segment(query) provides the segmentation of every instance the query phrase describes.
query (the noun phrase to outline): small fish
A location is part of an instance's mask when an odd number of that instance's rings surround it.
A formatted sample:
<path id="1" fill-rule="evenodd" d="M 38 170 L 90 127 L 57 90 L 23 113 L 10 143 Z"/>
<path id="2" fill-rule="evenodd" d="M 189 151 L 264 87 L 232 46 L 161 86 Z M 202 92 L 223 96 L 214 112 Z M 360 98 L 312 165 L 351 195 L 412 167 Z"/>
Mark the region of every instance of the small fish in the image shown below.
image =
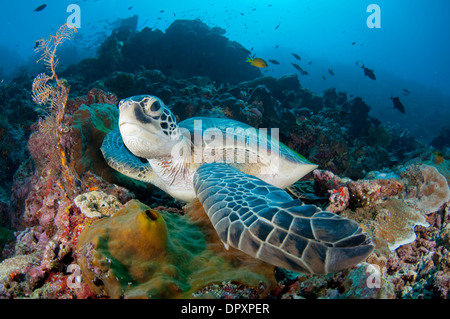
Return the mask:
<path id="1" fill-rule="evenodd" d="M 294 63 L 290 63 L 303 75 L 308 75 L 309 73 L 301 68 L 300 66 Z"/>
<path id="2" fill-rule="evenodd" d="M 396 108 L 400 113 L 405 114 L 406 112 L 405 108 L 404 106 L 399 99 L 399 97 L 392 97 L 391 95 L 391 99 L 393 102 L 395 110 Z"/>
<path id="3" fill-rule="evenodd" d="M 280 63 L 280 62 L 274 59 L 269 59 L 268 61 L 272 63 L 272 64 L 279 65 Z"/>
<path id="4" fill-rule="evenodd" d="M 308 65 L 311 65 L 312 63 L 312 61 L 310 61 L 309 60 Z"/>
<path id="5" fill-rule="evenodd" d="M 404 96 L 410 95 L 408 94 L 412 93 L 408 90 L 406 89 L 403 89 L 404 94 L 403 92 Z"/>
<path id="6" fill-rule="evenodd" d="M 160 13 L 164 13 L 165 11 L 164 10 L 160 10 Z"/>
<path id="7" fill-rule="evenodd" d="M 292 63 L 291 63 L 298 71 L 302 72 L 303 70 L 298 64 Z"/>
<path id="8" fill-rule="evenodd" d="M 280 26 L 280 24 L 278 24 L 275 28 L 275 30 L 279 28 Z"/>
<path id="9" fill-rule="evenodd" d="M 254 58 L 248 57 L 246 61 L 247 62 L 251 63 L 251 65 L 260 68 L 266 68 L 268 66 L 266 61 L 264 59 L 260 58 Z"/>
<path id="10" fill-rule="evenodd" d="M 37 8 L 32 11 L 34 11 L 38 12 L 44 10 L 47 6 L 47 4 L 43 4 L 37 7 Z"/>
<path id="11" fill-rule="evenodd" d="M 130 10 L 134 7 L 131 6 L 127 9 Z"/>
<path id="12" fill-rule="evenodd" d="M 334 75 L 334 70 L 331 68 L 329 68 L 328 71 L 330 75 L 334 76 L 335 74 Z"/>
<path id="13" fill-rule="evenodd" d="M 357 42 L 352 42 L 352 45 L 355 45 L 356 43 Z"/>
<path id="14" fill-rule="evenodd" d="M 322 75 L 322 79 L 325 80 L 326 80 L 326 79 L 325 75 Z"/>
<path id="15" fill-rule="evenodd" d="M 296 59 L 300 61 L 301 59 L 302 58 L 298 55 L 294 53 L 291 53 Z"/>
<path id="16" fill-rule="evenodd" d="M 376 80 L 376 77 L 373 70 L 368 68 L 363 65 L 361 67 L 364 71 L 364 75 L 368 77 L 373 80 Z"/>
<path id="17" fill-rule="evenodd" d="M 275 48 L 276 49 L 280 46 L 278 45 L 276 45 Z"/>
<path id="18" fill-rule="evenodd" d="M 33 49 L 37 49 L 39 47 L 41 40 L 39 40 L 35 42 L 35 45 Z"/>

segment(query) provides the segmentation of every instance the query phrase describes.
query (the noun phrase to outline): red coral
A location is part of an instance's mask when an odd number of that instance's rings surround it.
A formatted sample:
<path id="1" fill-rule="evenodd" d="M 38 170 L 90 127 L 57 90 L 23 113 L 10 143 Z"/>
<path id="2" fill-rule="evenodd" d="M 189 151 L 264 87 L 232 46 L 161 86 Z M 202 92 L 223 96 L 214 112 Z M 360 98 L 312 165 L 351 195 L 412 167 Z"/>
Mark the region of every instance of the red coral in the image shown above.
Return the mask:
<path id="1" fill-rule="evenodd" d="M 327 210 L 336 213 L 341 212 L 347 208 L 349 204 L 350 194 L 349 196 L 349 191 L 347 187 L 340 187 L 339 189 L 335 190 L 329 190 L 330 196 L 329 198 L 330 204 L 327 208 Z"/>

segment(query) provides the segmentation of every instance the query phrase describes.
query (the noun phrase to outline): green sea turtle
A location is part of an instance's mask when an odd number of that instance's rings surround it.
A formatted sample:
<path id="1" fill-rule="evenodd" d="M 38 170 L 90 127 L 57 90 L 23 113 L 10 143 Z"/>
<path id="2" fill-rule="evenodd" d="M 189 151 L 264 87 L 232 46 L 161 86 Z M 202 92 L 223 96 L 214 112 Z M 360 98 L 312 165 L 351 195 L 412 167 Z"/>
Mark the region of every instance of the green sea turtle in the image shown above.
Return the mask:
<path id="1" fill-rule="evenodd" d="M 198 198 L 225 247 L 231 246 L 273 265 L 299 272 L 317 274 L 331 273 L 351 267 L 364 260 L 373 251 L 374 246 L 369 237 L 356 222 L 322 210 L 315 206 L 303 204 L 299 199 L 292 199 L 284 189 L 317 167 L 295 152 L 266 134 L 247 125 L 230 119 L 197 117 L 182 121 L 177 125 L 174 115 L 158 97 L 140 94 L 120 101 L 119 129 L 107 134 L 101 148 L 103 155 L 110 166 L 129 177 L 153 184 L 177 199 L 188 202 Z"/>

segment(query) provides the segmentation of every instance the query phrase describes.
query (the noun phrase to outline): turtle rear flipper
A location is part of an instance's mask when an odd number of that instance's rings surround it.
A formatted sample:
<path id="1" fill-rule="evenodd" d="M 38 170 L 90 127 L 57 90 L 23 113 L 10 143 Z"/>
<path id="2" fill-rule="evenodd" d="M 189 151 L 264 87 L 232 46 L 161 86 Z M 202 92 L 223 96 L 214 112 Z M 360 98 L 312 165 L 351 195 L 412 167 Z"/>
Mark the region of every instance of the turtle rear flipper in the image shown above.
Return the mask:
<path id="1" fill-rule="evenodd" d="M 351 267 L 364 260 L 373 251 L 374 246 L 369 237 L 355 221 L 324 211 L 313 205 L 305 205 L 299 200 L 292 200 L 288 193 L 253 176 L 244 173 L 228 165 L 215 163 L 201 165 L 194 176 L 194 188 L 197 196 L 204 208 L 220 238 L 225 245 L 229 245 L 273 265 L 302 273 L 323 274 L 340 271 Z"/>
<path id="2" fill-rule="evenodd" d="M 119 129 L 116 129 L 109 132 L 104 139 L 101 148 L 103 155 L 108 165 L 123 174 L 127 176 L 147 183 L 151 182 L 155 179 L 156 175 L 153 171 L 150 164 L 146 161 L 143 162 L 137 157 L 127 150 L 123 142 Z"/>

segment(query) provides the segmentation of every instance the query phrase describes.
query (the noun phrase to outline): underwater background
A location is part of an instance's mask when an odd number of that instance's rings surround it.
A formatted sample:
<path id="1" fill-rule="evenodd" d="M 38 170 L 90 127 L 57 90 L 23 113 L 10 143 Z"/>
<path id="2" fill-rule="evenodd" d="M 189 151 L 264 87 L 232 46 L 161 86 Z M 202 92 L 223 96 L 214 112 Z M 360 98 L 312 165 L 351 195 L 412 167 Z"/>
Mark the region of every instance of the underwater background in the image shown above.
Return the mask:
<path id="1" fill-rule="evenodd" d="M 450 23 L 446 17 L 450 4 L 444 0 L 437 0 L 432 2 L 399 0 L 378 2 L 351 0 L 343 2 L 324 1 L 200 1 L 188 1 L 50 1 L 45 9 L 38 12 L 32 11 L 41 4 L 36 1 L 1 2 L 2 16 L 0 34 L 2 78 L 8 78 L 16 67 L 25 64 L 34 65 L 33 49 L 35 41 L 51 33 L 68 18 L 72 11 L 66 12 L 67 6 L 73 3 L 81 6 L 81 26 L 75 39 L 60 52 L 62 64 L 68 65 L 88 56 L 95 56 L 99 45 L 111 31 L 118 19 L 138 15 L 137 30 L 141 30 L 145 27 L 157 28 L 163 31 L 176 19 L 199 19 L 210 26 L 224 28 L 226 37 L 241 44 L 259 57 L 281 61 L 280 65 L 270 64 L 263 74 L 279 77 L 297 71 L 290 63 L 295 61 L 290 52 L 298 53 L 302 58 L 301 66 L 308 71 L 310 75 L 301 77 L 302 84 L 314 91 L 321 92 L 330 87 L 361 97 L 371 106 L 371 114 L 384 122 L 392 121 L 412 131 L 417 138 L 430 141 L 449 120 L 449 79 L 450 63 L 448 58 Z M 382 12 L 380 19 L 380 28 L 368 28 L 366 21 L 371 13 L 365 11 L 371 3 L 378 4 Z M 372 81 L 361 76 L 362 71 L 355 65 L 357 61 L 376 71 L 377 81 Z M 408 109 L 404 115 L 392 108 L 391 96 L 400 96 Z M 405 88 L 414 94 L 402 96 Z M 334 77 L 327 69 L 334 69 Z"/>
<path id="2" fill-rule="evenodd" d="M 450 286 L 450 181 L 450 58 L 450 22 L 447 18 L 450 3 L 444 0 L 426 1 L 295 0 L 165 1 L 53 1 L 1 1 L 0 7 L 0 298 L 133 298 L 137 297 L 176 298 L 448 298 Z M 336 274 L 316 276 L 295 273 L 247 263 L 238 266 L 217 248 L 214 236 L 192 207 L 175 200 L 154 187 L 127 178 L 108 167 L 99 150 L 104 136 L 117 126 L 119 100 L 137 94 L 150 94 L 160 97 L 180 121 L 195 116 L 232 118 L 256 127 L 280 128 L 280 141 L 320 167 L 295 185 L 307 202 L 360 222 L 375 240 L 378 249 L 359 267 Z M 132 263 L 147 256 L 123 254 L 101 246 L 104 240 L 83 232 L 92 222 L 119 209 L 139 214 L 141 205 L 159 211 L 173 237 L 166 257 L 149 265 Z M 56 55 L 60 60 L 55 72 L 69 90 L 64 109 L 48 109 L 36 102 L 33 81 L 39 74 L 49 72 L 37 49 L 66 22 L 77 23 L 76 30 L 57 48 Z M 66 284 L 74 278 L 70 265 L 78 265 L 84 273 L 80 285 Z M 78 196 L 84 195 L 83 200 L 100 212 L 86 214 Z M 179 233 L 189 233 L 196 242 L 186 248 Z M 143 273 L 163 264 L 163 269 L 150 278 Z M 106 233 L 116 225 L 98 225 L 97 233 Z M 159 241 L 144 232 L 137 241 Z M 119 233 L 114 240 L 135 246 Z M 367 284 L 375 270 L 378 266 L 377 281 Z M 92 254 L 92 242 L 101 254 Z M 177 257 L 194 262 L 184 265 Z M 119 280 L 104 275 L 112 271 Z"/>

